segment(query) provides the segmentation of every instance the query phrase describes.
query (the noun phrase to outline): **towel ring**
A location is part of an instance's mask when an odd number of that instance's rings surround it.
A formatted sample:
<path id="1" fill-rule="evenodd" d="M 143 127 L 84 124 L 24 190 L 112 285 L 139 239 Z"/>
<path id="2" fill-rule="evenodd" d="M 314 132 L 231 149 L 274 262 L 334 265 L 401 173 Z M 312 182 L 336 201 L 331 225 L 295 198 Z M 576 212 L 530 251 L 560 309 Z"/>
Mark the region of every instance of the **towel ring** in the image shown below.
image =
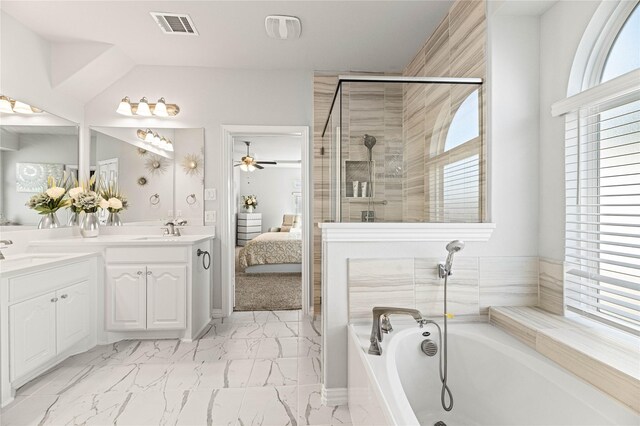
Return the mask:
<path id="1" fill-rule="evenodd" d="M 202 263 L 203 267 L 206 271 L 210 268 L 211 264 L 211 257 L 209 252 L 198 249 L 196 253 L 198 257 L 203 254 Z M 205 261 L 205 254 L 207 258 L 207 259 L 206 263 Z"/>
<path id="2" fill-rule="evenodd" d="M 160 198 L 159 194 L 155 193 L 157 194 L 153 194 L 149 199 L 149 201 L 151 205 L 155 205 L 159 204 L 160 200 Z"/>
<path id="3" fill-rule="evenodd" d="M 192 205 L 196 204 L 197 200 L 196 196 L 195 194 L 191 194 L 187 196 L 186 199 L 187 204 Z M 193 201 L 190 201 L 191 200 Z"/>

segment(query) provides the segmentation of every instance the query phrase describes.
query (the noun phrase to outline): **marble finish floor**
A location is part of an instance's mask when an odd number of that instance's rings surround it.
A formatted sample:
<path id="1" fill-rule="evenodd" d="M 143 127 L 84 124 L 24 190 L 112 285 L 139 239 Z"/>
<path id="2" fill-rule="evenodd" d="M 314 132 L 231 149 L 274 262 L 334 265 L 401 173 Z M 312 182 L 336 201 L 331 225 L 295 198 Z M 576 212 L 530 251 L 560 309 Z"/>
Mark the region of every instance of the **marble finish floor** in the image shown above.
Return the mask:
<path id="1" fill-rule="evenodd" d="M 4 426 L 17 425 L 250 425 L 279 426 L 351 424 L 347 406 L 323 407 L 320 401 L 321 356 L 320 324 L 298 311 L 273 311 L 269 312 L 236 312 L 228 319 L 214 321 L 201 339 L 187 344 L 178 340 L 123 341 L 110 345 L 100 346 L 70 358 L 47 373 L 21 387 L 14 402 L 1 411 L 0 423 Z"/>

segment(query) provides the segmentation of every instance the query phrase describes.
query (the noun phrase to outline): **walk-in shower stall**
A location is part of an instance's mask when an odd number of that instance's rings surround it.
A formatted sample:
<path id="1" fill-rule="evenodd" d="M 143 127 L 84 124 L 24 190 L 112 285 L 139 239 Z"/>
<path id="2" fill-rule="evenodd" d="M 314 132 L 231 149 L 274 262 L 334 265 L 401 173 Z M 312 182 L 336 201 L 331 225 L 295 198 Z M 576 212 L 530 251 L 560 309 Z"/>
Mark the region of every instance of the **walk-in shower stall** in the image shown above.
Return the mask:
<path id="1" fill-rule="evenodd" d="M 486 217 L 486 161 L 484 99 L 482 78 L 450 78 L 383 76 L 339 76 L 330 112 L 322 133 L 322 181 L 329 193 L 323 200 L 324 215 L 337 222 L 484 222 Z"/>

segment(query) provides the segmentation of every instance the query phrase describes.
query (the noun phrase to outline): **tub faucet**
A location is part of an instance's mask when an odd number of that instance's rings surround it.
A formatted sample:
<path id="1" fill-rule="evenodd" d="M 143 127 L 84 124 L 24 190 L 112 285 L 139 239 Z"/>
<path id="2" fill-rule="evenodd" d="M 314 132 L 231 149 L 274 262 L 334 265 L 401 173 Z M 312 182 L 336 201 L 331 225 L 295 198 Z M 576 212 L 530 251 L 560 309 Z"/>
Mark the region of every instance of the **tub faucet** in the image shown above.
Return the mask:
<path id="1" fill-rule="evenodd" d="M 374 355 L 381 355 L 382 351 L 380 344 L 383 338 L 383 331 L 388 333 L 393 330 L 390 322 L 389 315 L 394 314 L 402 314 L 412 316 L 421 328 L 425 324 L 429 322 L 429 320 L 425 319 L 419 310 L 406 308 L 384 307 L 374 307 L 372 311 L 373 313 L 373 319 L 372 330 L 370 338 L 370 345 L 368 353 Z"/>
<path id="2" fill-rule="evenodd" d="M 6 249 L 8 245 L 12 245 L 14 243 L 10 240 L 0 240 L 0 249 Z M 0 260 L 4 260 L 5 258 L 1 251 L 1 250 L 0 251 Z"/>

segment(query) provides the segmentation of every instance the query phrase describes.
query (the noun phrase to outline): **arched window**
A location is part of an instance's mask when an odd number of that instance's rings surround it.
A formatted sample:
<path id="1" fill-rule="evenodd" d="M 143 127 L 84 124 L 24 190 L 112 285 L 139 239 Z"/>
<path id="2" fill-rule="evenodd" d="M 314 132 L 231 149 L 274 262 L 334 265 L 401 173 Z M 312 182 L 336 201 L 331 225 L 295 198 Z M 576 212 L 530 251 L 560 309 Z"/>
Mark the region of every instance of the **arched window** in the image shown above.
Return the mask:
<path id="1" fill-rule="evenodd" d="M 450 150 L 479 136 L 479 115 L 478 90 L 475 90 L 465 99 L 456 112 L 452 120 L 448 130 L 444 147 L 445 152 Z"/>
<path id="2" fill-rule="evenodd" d="M 565 304 L 567 309 L 634 334 L 640 334 L 640 248 L 640 215 L 637 210 L 640 205 L 640 86 L 636 75 L 629 73 L 640 68 L 640 7 L 632 3 L 603 1 L 597 12 L 608 12 L 608 20 L 595 15 L 584 35 L 574 61 L 573 77 L 584 74 L 582 91 L 574 94 L 572 89 L 578 86 L 570 81 L 569 97 L 552 105 L 554 115 L 565 115 L 565 184 L 566 188 L 565 253 Z M 600 37 L 594 39 L 593 34 L 600 29 Z M 584 52 L 589 52 L 590 57 L 584 62 Z"/>
<path id="3" fill-rule="evenodd" d="M 601 77 L 600 82 L 605 82 L 635 69 L 640 68 L 640 49 L 639 45 L 640 35 L 640 6 L 636 6 L 617 35 L 614 42 L 607 55 Z"/>
<path id="4" fill-rule="evenodd" d="M 434 222 L 482 222 L 482 173 L 481 166 L 482 146 L 480 134 L 480 101 L 479 88 L 466 96 L 453 113 L 448 105 L 444 106 L 433 135 L 434 147 L 433 153 L 426 165 L 429 183 L 428 194 L 428 220 Z"/>

